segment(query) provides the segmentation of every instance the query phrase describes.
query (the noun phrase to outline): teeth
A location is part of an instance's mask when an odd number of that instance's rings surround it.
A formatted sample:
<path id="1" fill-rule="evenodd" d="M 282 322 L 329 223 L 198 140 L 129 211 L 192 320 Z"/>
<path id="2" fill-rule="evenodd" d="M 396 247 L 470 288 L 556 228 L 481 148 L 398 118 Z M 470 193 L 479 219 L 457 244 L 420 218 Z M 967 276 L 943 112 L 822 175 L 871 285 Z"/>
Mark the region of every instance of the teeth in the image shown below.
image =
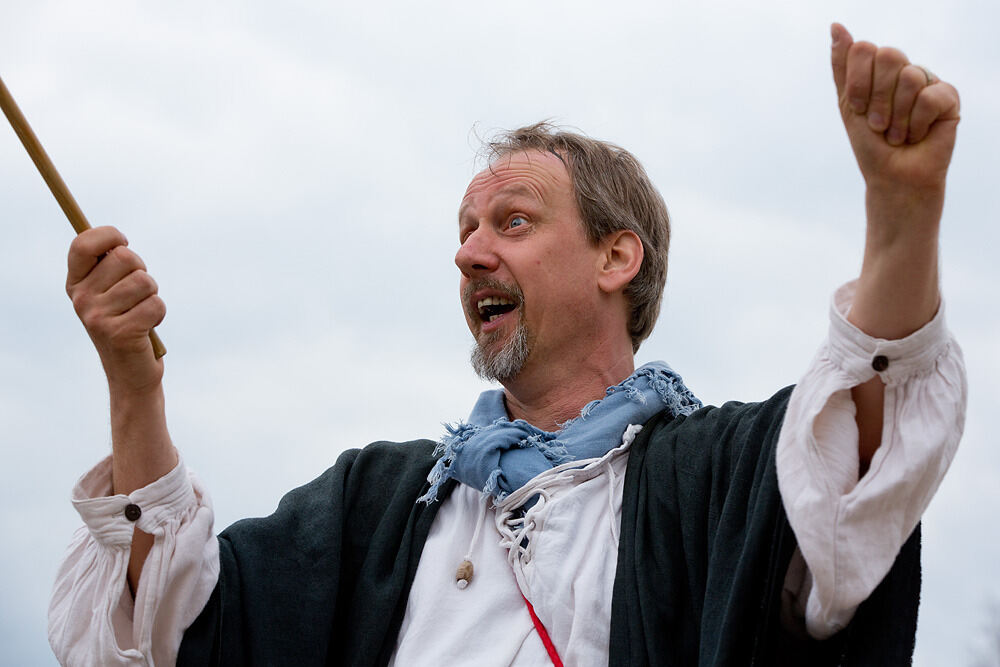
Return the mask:
<path id="1" fill-rule="evenodd" d="M 487 297 L 477 302 L 477 308 L 481 310 L 483 307 L 494 305 L 494 306 L 505 305 L 514 305 L 514 301 L 511 300 L 504 297 Z"/>

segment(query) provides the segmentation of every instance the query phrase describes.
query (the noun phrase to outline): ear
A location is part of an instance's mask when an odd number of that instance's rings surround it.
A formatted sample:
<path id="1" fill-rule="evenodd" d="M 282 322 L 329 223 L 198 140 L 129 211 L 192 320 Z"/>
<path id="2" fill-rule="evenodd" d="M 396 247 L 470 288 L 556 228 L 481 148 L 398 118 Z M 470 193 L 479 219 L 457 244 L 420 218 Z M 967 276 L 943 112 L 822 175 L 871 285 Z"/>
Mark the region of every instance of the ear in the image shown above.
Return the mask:
<path id="1" fill-rule="evenodd" d="M 600 243 L 603 250 L 599 258 L 598 275 L 598 285 L 601 290 L 609 294 L 624 290 L 638 272 L 644 256 L 643 246 L 638 236 L 630 230 L 618 230 L 607 235 Z"/>

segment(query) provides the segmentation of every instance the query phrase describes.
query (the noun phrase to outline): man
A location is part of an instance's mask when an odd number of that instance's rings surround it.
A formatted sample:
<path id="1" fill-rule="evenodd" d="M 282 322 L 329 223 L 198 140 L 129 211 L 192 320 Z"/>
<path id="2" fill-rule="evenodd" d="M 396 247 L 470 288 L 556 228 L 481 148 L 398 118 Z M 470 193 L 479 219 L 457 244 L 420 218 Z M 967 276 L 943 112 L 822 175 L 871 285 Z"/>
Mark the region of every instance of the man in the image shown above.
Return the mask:
<path id="1" fill-rule="evenodd" d="M 289 494 L 272 517 L 237 523 L 214 541 L 208 502 L 178 461 L 163 415 L 162 362 L 153 360 L 146 334 L 165 314 L 154 283 L 118 231 L 104 227 L 78 236 L 70 251 L 67 289 L 102 359 L 111 392 L 113 455 L 81 480 L 74 501 L 86 521 L 57 580 L 50 616 L 50 640 L 61 661 L 77 664 L 268 664 L 777 664 L 901 664 L 910 658 L 919 584 L 917 522 L 957 446 L 966 395 L 960 354 L 943 329 L 937 283 L 937 233 L 958 114 L 957 92 L 896 50 L 854 41 L 843 27 L 834 24 L 832 62 L 842 117 L 867 185 L 868 232 L 861 277 L 837 293 L 830 339 L 790 399 L 787 389 L 763 403 L 704 408 L 665 363 L 634 369 L 633 354 L 656 321 L 665 276 L 668 226 L 662 201 L 633 157 L 615 146 L 538 125 L 516 131 L 494 143 L 490 166 L 473 179 L 459 209 L 461 297 L 475 345 L 473 366 L 505 387 L 481 396 L 466 424 L 456 425 L 441 443 L 379 443 L 348 453 L 318 480 Z"/>

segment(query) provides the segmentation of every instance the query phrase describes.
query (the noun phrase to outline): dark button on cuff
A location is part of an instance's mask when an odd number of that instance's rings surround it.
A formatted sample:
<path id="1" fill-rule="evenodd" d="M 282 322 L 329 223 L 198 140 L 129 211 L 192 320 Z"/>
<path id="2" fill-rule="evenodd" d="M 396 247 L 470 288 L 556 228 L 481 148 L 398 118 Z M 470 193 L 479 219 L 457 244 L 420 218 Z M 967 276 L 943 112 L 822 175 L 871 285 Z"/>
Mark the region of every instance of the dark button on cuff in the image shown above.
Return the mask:
<path id="1" fill-rule="evenodd" d="M 887 369 L 889 365 L 889 361 L 887 357 L 883 355 L 878 355 L 873 358 L 872 363 L 872 368 L 877 372 L 881 372 Z"/>
<path id="2" fill-rule="evenodd" d="M 130 504 L 126 506 L 124 512 L 125 516 L 128 520 L 133 522 L 139 519 L 141 515 L 141 510 L 139 506 L 135 504 Z"/>

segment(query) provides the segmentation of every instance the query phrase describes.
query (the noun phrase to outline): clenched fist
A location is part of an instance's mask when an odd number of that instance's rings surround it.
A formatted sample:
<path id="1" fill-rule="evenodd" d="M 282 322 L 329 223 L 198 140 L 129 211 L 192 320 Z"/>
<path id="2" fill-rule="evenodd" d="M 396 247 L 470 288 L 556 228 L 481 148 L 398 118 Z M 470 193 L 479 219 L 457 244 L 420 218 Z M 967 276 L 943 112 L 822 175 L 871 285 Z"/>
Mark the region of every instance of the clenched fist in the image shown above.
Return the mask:
<path id="1" fill-rule="evenodd" d="M 99 354 L 111 387 L 120 391 L 141 393 L 158 387 L 163 373 L 163 361 L 154 359 L 148 333 L 165 317 L 165 304 L 157 295 L 157 284 L 148 273 L 142 259 L 127 247 L 127 241 L 122 233 L 113 227 L 101 227 L 85 231 L 75 238 L 69 250 L 66 290 Z"/>
<path id="2" fill-rule="evenodd" d="M 903 51 L 862 41 L 855 42 L 849 32 L 839 24 L 832 24 L 832 66 L 841 115 L 861 171 L 869 187 L 943 188 L 954 145 L 959 117 L 959 95 L 954 87 L 940 80 L 927 69 L 910 63 Z"/>

